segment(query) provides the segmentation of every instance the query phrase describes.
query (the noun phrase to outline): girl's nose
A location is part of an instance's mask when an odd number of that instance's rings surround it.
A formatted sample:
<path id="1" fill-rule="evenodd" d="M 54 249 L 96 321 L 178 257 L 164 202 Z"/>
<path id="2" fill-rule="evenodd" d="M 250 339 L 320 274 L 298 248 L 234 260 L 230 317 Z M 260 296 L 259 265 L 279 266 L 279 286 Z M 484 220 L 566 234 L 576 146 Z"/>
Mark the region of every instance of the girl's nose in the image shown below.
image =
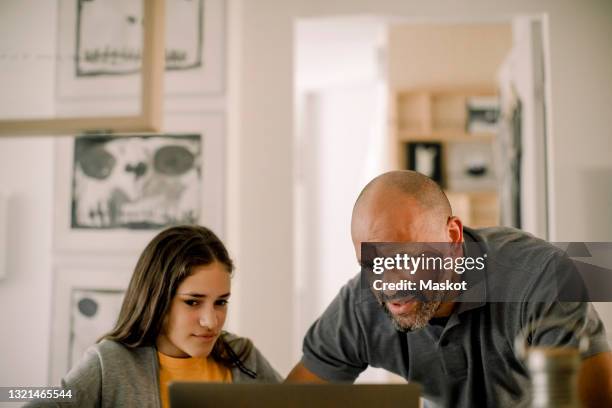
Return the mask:
<path id="1" fill-rule="evenodd" d="M 199 323 L 202 327 L 206 327 L 211 330 L 215 330 L 217 324 L 217 320 L 216 315 L 212 307 L 205 307 L 200 314 Z"/>

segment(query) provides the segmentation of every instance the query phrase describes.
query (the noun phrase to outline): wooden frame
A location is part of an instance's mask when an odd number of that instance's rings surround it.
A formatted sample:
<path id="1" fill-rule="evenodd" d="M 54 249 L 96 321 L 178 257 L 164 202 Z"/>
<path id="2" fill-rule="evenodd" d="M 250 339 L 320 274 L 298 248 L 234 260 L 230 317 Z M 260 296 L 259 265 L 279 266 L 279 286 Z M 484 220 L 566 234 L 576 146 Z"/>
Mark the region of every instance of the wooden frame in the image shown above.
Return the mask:
<path id="1" fill-rule="evenodd" d="M 114 132 L 156 132 L 161 130 L 162 124 L 162 103 L 163 79 L 165 60 L 165 0 L 144 0 L 144 27 L 141 98 L 141 114 L 136 116 L 95 117 L 76 117 L 49 119 L 11 120 L 0 120 L 0 136 L 13 136 L 21 134 L 47 135 L 60 134 L 76 134 L 92 130 L 102 129 Z"/>

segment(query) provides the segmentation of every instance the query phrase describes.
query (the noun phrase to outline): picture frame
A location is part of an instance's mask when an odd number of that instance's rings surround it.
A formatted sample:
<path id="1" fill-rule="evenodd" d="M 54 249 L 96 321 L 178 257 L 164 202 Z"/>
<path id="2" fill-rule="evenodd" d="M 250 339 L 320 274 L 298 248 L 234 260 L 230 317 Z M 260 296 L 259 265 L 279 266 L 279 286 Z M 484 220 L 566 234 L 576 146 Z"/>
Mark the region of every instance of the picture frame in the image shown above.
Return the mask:
<path id="1" fill-rule="evenodd" d="M 133 87 L 140 91 L 126 104 L 105 104 L 111 108 L 98 109 L 102 106 L 85 109 L 80 107 L 83 101 L 78 102 L 73 107 L 66 109 L 62 104 L 56 103 L 56 108 L 53 115 L 44 114 L 40 117 L 5 119 L 0 120 L 0 136 L 9 136 L 33 134 L 38 135 L 51 135 L 76 133 L 92 129 L 107 129 L 119 132 L 158 132 L 162 128 L 161 113 L 163 105 L 164 49 L 165 39 L 164 8 L 165 0 L 143 0 L 143 6 L 141 68 L 140 78 L 135 78 Z M 18 87 L 26 78 L 48 69 L 58 71 L 44 63 L 41 71 L 40 64 L 26 64 L 19 69 L 19 75 L 12 76 Z M 55 58 L 59 63 L 74 60 L 74 56 L 60 54 L 59 46 Z"/>
<path id="2" fill-rule="evenodd" d="M 124 294 L 132 274 L 128 267 L 115 267 L 103 269 L 84 267 L 71 266 L 55 268 L 53 282 L 53 295 L 49 373 L 50 384 L 59 385 L 62 377 L 78 362 L 87 348 L 92 345 L 103 335 L 112 329 L 117 319 Z"/>
<path id="3" fill-rule="evenodd" d="M 165 227 L 143 229 L 130 226 L 115 226 L 111 228 L 81 228 L 73 222 L 74 207 L 75 137 L 61 137 L 55 141 L 55 153 L 54 248 L 57 253 L 73 254 L 78 253 L 101 254 L 132 254 L 139 253 L 153 237 Z M 224 115 L 215 113 L 205 114 L 186 113 L 168 115 L 166 122 L 168 131 L 161 136 L 195 134 L 201 134 L 201 145 L 199 199 L 198 217 L 193 223 L 205 225 L 222 237 L 224 232 L 225 174 L 225 160 Z"/>
<path id="4" fill-rule="evenodd" d="M 466 142 L 450 143 L 447 147 L 447 168 L 446 187 L 450 190 L 459 192 L 472 191 L 497 191 L 498 185 L 494 157 L 493 144 L 490 142 L 473 141 L 475 142 Z"/>
<path id="5" fill-rule="evenodd" d="M 496 133 L 499 129 L 500 107 L 500 101 L 498 97 L 478 96 L 480 97 L 471 97 L 467 99 L 466 107 L 467 113 L 466 129 L 467 133 Z"/>
<path id="6" fill-rule="evenodd" d="M 59 0 L 59 55 L 56 78 L 58 101 L 67 103 L 96 99 L 123 101 L 118 105 L 123 111 L 133 108 L 133 103 L 127 103 L 141 92 L 138 78 L 141 35 L 137 28 L 142 19 L 138 0 L 88 0 Z M 225 87 L 225 37 L 226 15 L 224 0 L 195 0 L 188 2 L 176 0 L 166 0 L 166 41 L 164 87 L 164 96 L 189 96 L 222 94 Z M 89 10 L 98 7 L 104 12 Z M 102 21 L 99 16 L 103 16 L 109 21 Z"/>
<path id="7" fill-rule="evenodd" d="M 442 168 L 442 157 L 443 151 L 442 144 L 437 142 L 408 142 L 406 145 L 406 157 L 407 169 L 416 171 L 430 178 L 439 184 L 443 183 Z"/>

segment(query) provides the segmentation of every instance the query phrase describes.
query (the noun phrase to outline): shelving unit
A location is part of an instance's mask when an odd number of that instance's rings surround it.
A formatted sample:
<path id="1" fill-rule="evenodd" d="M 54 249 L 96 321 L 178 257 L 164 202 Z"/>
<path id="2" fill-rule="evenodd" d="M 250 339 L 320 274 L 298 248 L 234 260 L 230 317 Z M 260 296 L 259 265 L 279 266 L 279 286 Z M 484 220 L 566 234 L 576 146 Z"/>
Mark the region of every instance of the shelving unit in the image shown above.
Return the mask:
<path id="1" fill-rule="evenodd" d="M 492 132 L 468 132 L 468 101 L 473 97 L 496 97 L 495 87 L 486 86 L 458 88 L 430 88 L 399 90 L 395 91 L 391 103 L 393 115 L 391 119 L 392 138 L 396 145 L 397 159 L 396 167 L 404 169 L 415 168 L 409 162 L 407 145 L 411 143 L 428 143 L 439 144 L 441 148 L 440 167 L 441 183 L 451 202 L 455 215 L 459 216 L 466 225 L 474 227 L 497 225 L 499 221 L 499 200 L 495 185 L 492 150 L 496 135 Z M 465 174 L 462 161 L 469 155 L 487 158 L 482 167 L 484 175 Z"/>

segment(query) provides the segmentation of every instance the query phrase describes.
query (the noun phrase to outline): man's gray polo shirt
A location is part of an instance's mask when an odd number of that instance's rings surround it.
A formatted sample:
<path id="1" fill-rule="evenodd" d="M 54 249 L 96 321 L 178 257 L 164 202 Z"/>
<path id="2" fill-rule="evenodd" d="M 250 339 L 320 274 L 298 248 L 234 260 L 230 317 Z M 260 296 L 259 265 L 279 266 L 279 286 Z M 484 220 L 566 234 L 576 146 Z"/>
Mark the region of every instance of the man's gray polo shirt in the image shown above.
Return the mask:
<path id="1" fill-rule="evenodd" d="M 346 284 L 318 320 L 311 327 L 304 338 L 302 363 L 315 374 L 328 381 L 354 381 L 368 365 L 383 368 L 422 385 L 426 406 L 461 407 L 512 407 L 528 405 L 530 397 L 530 383 L 524 363 L 515 355 L 514 340 L 524 326 L 539 319 L 546 308 L 547 318 L 558 320 L 562 326 L 573 327 L 575 331 L 561 327 L 536 330 L 530 338 L 530 345 L 576 345 L 577 341 L 573 333 L 580 331 L 590 337 L 589 349 L 582 354 L 583 358 L 609 350 L 603 325 L 591 304 L 586 302 L 553 302 L 552 306 L 529 301 L 534 292 L 549 284 L 548 274 L 558 267 L 559 250 L 547 243 L 520 231 L 507 228 L 492 228 L 481 230 L 464 228 L 465 242 L 476 242 L 496 263 L 495 267 L 487 266 L 482 299 L 486 299 L 486 288 L 494 287 L 497 275 L 514 298 L 523 299 L 515 302 L 484 302 L 458 303 L 449 319 L 434 319 L 427 327 L 407 334 L 407 362 L 402 359 L 401 337 L 373 295 L 365 295 L 361 289 L 359 274 Z"/>

